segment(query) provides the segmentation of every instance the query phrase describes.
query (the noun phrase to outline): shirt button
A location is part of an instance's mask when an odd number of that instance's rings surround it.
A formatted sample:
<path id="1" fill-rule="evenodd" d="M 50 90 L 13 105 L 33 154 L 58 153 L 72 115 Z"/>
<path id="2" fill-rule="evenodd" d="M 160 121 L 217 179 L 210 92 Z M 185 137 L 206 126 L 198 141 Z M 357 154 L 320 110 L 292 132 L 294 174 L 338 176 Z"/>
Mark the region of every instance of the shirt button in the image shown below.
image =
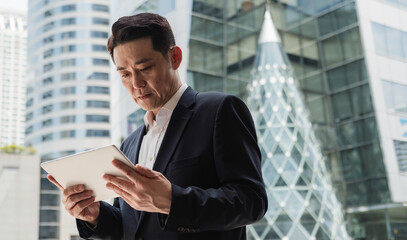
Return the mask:
<path id="1" fill-rule="evenodd" d="M 149 157 L 149 161 L 152 161 L 152 157 Z"/>

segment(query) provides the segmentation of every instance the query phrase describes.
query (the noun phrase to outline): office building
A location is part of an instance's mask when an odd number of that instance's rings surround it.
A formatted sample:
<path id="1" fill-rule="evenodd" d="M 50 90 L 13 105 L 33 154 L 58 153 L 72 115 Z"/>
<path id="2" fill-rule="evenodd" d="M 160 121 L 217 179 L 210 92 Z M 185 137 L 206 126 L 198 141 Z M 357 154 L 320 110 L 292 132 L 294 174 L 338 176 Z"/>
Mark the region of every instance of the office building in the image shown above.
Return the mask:
<path id="1" fill-rule="evenodd" d="M 27 146 L 32 146 L 36 148 L 43 161 L 57 158 L 89 149 L 106 145 L 110 143 L 110 118 L 109 55 L 106 50 L 106 42 L 109 30 L 109 0 L 101 0 L 81 1 L 77 0 L 30 0 L 28 8 L 28 74 L 26 126 Z M 68 215 L 61 203 L 60 191 L 46 179 L 46 173 L 41 169 L 41 187 L 39 229 L 38 239 L 76 239 L 77 233 L 74 218 Z"/>
<path id="2" fill-rule="evenodd" d="M 0 235 L 2 239 L 13 239 L 17 240 L 38 239 L 39 207 L 40 175 L 38 168 L 41 159 L 37 156 L 0 153 Z"/>
<path id="3" fill-rule="evenodd" d="M 0 114 L 0 146 L 15 144 L 20 146 L 24 146 L 25 132 L 25 110 L 26 70 L 26 41 L 27 37 L 26 22 L 25 16 L 19 14 L 0 12 Z"/>
<path id="4" fill-rule="evenodd" d="M 285 50 L 295 72 L 317 138 L 321 144 L 334 189 L 344 211 L 349 234 L 355 239 L 400 239 L 407 236 L 406 150 L 407 142 L 406 88 L 407 30 L 405 24 L 407 16 L 407 7 L 403 0 L 272 0 L 270 10 Z M 170 1 L 173 5 L 163 13 L 173 27 L 189 26 L 176 36 L 176 40 L 182 44 L 184 69 L 180 70 L 181 78 L 198 91 L 214 90 L 228 92 L 246 99 L 248 84 L 255 57 L 260 30 L 265 10 L 265 0 L 184 0 Z M 116 126 L 112 134 L 117 134 L 116 140 L 125 137 L 143 113 L 138 113 L 132 102 L 127 107 L 119 94 L 115 94 L 112 101 L 121 101 L 124 110 L 112 124 Z M 113 10 L 116 15 L 127 15 L 154 5 L 158 1 L 135 1 L 133 5 L 120 5 L 118 1 L 111 1 L 117 11 Z"/>

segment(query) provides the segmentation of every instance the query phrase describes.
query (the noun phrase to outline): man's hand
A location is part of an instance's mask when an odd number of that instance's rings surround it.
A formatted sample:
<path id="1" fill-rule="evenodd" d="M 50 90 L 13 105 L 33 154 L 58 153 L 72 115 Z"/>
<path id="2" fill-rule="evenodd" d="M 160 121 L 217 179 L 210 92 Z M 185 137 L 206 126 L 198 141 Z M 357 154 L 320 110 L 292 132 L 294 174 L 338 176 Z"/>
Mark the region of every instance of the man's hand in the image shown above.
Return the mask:
<path id="1" fill-rule="evenodd" d="M 127 178 L 118 177 L 107 174 L 102 177 L 107 181 L 106 187 L 116 192 L 126 202 L 135 209 L 142 211 L 169 214 L 171 203 L 172 190 L 171 183 L 160 173 L 138 165 L 132 168 L 124 164 L 118 160 L 113 160 L 113 165 L 119 169 Z"/>
<path id="2" fill-rule="evenodd" d="M 93 225 L 96 225 L 98 220 L 100 203 L 98 202 L 94 202 L 95 198 L 92 195 L 92 191 L 88 190 L 85 190 L 85 186 L 83 184 L 71 186 L 65 189 L 50 175 L 47 175 L 48 180 L 58 187 L 63 193 L 62 198 L 62 202 L 69 214 L 78 219 L 89 222 Z"/>

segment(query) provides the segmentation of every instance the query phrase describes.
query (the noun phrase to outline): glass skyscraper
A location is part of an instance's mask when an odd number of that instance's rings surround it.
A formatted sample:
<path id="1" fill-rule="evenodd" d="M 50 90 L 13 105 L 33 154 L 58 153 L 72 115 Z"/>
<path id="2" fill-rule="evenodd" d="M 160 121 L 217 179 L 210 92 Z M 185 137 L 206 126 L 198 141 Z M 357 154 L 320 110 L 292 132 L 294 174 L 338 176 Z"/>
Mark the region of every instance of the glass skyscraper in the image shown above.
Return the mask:
<path id="1" fill-rule="evenodd" d="M 406 113 L 407 65 L 407 29 L 405 23 L 407 19 L 407 5 L 402 0 L 271 0 L 270 11 L 280 36 L 284 50 L 287 54 L 295 73 L 317 138 L 321 144 L 326 165 L 338 198 L 342 205 L 349 234 L 355 239 L 400 239 L 407 236 L 407 117 Z M 216 90 L 231 93 L 246 99 L 248 85 L 258 46 L 258 40 L 265 9 L 265 0 L 173 0 L 170 8 L 160 13 L 167 17 L 174 28 L 185 25 L 189 27 L 181 32 L 175 31 L 176 39 L 183 49 L 183 67 L 180 71 L 181 78 L 198 91 Z M 132 14 L 139 6 L 145 6 L 153 1 L 135 1 L 121 6 L 121 1 L 115 1 L 116 16 Z M 113 123 L 125 130 L 131 125 L 129 119 L 139 119 L 142 112 L 121 106 L 127 110 Z M 126 137 L 127 132 L 113 130 L 119 137 Z M 124 98 L 117 94 L 117 101 Z"/>
<path id="2" fill-rule="evenodd" d="M 28 29 L 28 61 L 29 67 L 28 78 L 26 125 L 27 145 L 35 147 L 40 155 L 42 161 L 58 158 L 84 150 L 110 144 L 110 109 L 109 64 L 110 58 L 106 48 L 106 42 L 109 30 L 109 0 L 84 1 L 74 0 L 29 0 Z M 61 203 L 60 191 L 46 179 L 46 172 L 41 170 L 41 182 L 39 232 L 38 239 L 74 239 L 77 234 L 74 219 L 68 215 Z"/>

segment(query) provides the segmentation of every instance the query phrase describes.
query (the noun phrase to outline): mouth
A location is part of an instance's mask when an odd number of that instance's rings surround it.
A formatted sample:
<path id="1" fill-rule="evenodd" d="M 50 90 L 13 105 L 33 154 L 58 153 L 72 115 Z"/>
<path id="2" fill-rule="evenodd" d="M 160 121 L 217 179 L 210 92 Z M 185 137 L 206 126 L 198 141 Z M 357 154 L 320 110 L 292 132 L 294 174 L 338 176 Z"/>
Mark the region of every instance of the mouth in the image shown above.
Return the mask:
<path id="1" fill-rule="evenodd" d="M 153 94 L 149 93 L 148 94 L 144 94 L 137 97 L 138 99 L 143 100 L 147 99 L 148 98 Z"/>

